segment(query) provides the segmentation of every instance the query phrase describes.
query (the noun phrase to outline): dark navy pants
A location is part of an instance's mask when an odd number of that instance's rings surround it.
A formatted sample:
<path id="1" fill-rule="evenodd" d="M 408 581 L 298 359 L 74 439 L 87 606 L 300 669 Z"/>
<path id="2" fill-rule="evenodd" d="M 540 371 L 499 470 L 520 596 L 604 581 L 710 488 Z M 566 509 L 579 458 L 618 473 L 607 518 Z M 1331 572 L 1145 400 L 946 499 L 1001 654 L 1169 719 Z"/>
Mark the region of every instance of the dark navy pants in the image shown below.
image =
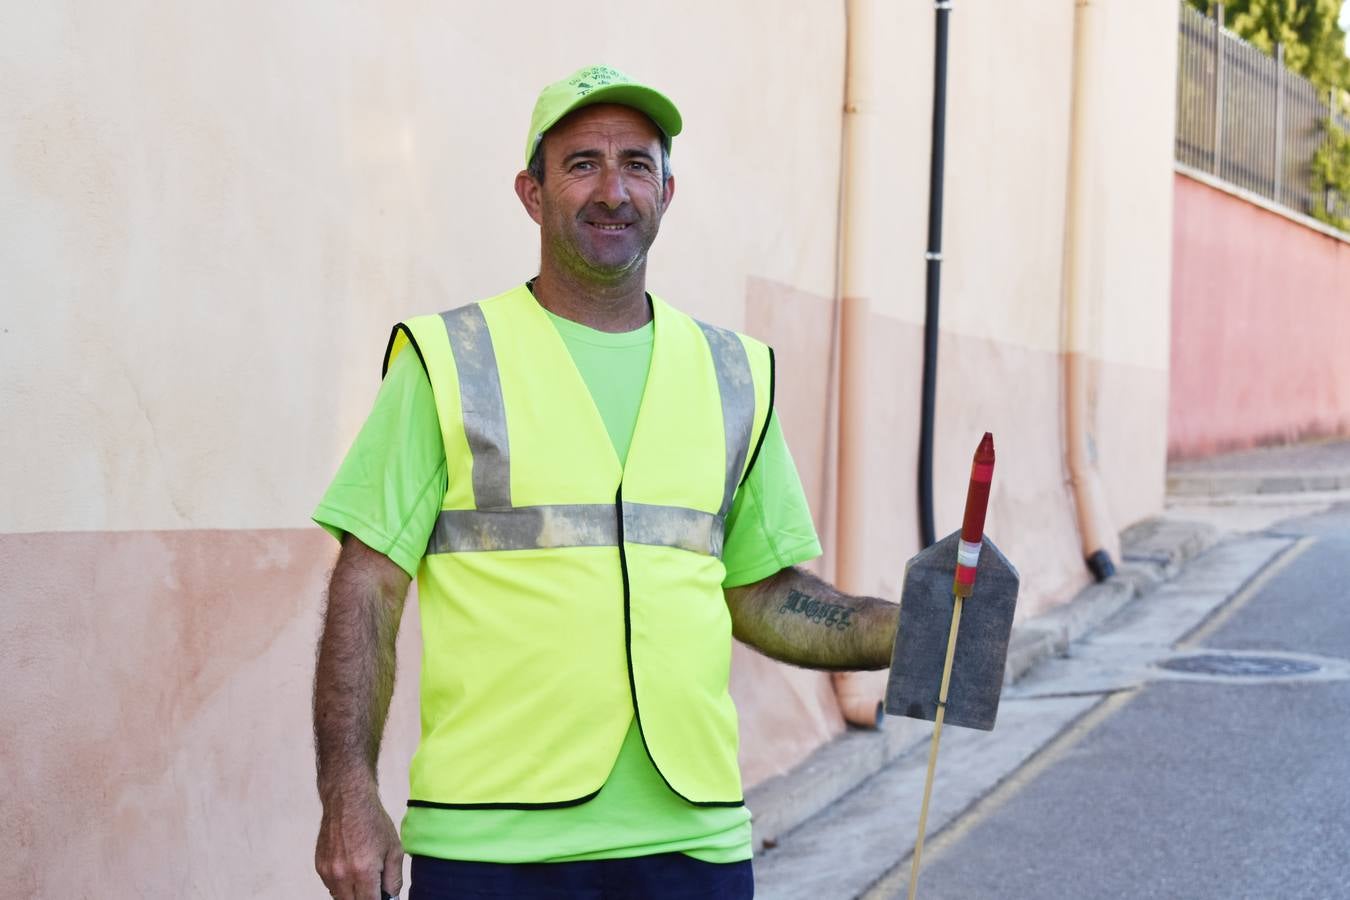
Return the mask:
<path id="1" fill-rule="evenodd" d="M 413 855 L 409 900 L 574 900 L 750 900 L 754 892 L 751 861 L 717 864 L 700 861 L 677 852 L 636 858 L 554 863 L 508 864 L 454 861 Z"/>

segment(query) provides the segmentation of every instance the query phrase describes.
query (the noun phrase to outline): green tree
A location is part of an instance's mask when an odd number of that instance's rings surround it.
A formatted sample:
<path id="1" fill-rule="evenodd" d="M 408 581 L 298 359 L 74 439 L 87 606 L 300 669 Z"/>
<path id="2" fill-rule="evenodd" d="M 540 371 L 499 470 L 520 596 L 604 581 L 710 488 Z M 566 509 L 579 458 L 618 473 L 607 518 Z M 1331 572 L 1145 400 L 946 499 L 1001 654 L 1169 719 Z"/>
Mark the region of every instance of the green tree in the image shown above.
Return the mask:
<path id="1" fill-rule="evenodd" d="M 1326 130 L 1326 139 L 1316 152 L 1310 165 L 1311 183 L 1316 199 L 1312 213 L 1315 217 L 1343 231 L 1350 232 L 1350 216 L 1341 214 L 1350 206 L 1350 159 L 1350 133 L 1327 121 L 1322 124 Z M 1328 189 L 1341 199 L 1337 204 L 1328 193 Z"/>
<path id="2" fill-rule="evenodd" d="M 1273 56 L 1276 43 L 1284 44 L 1286 65 L 1323 89 L 1334 87 L 1350 92 L 1350 57 L 1345 56 L 1346 34 L 1337 23 L 1343 0 L 1231 0 L 1224 5 L 1227 28 Z M 1213 15 L 1214 0 L 1186 0 L 1189 4 L 1207 15 Z"/>

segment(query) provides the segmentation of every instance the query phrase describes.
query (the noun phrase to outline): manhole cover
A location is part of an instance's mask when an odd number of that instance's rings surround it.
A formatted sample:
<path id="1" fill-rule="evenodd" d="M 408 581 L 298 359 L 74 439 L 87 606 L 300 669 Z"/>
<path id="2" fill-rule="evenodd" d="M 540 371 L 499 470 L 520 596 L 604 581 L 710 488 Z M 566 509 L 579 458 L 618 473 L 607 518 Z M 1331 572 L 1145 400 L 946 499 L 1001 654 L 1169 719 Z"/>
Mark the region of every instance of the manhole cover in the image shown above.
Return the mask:
<path id="1" fill-rule="evenodd" d="M 1258 676 L 1262 677 L 1302 675 L 1319 671 L 1319 665 L 1305 661 L 1279 657 L 1213 654 L 1202 654 L 1169 659 L 1158 663 L 1161 668 L 1184 673 L 1229 676 Z"/>

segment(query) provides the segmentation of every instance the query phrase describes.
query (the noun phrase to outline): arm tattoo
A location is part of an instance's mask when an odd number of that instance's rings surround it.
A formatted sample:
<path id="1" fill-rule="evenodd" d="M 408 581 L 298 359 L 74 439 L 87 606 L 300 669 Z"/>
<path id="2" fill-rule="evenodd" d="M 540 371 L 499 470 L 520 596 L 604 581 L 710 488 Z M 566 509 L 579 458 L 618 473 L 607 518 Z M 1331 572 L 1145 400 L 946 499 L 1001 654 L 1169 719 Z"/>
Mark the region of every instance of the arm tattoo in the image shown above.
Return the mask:
<path id="1" fill-rule="evenodd" d="M 829 603 L 815 599 L 800 591 L 794 589 L 789 591 L 785 600 L 778 608 L 779 613 L 801 615 L 809 622 L 839 631 L 844 631 L 852 626 L 851 617 L 854 611 L 841 605 Z"/>
<path id="2" fill-rule="evenodd" d="M 776 660 L 821 669 L 881 669 L 889 665 L 898 619 L 898 606 L 877 598 L 847 594 L 800 568 L 789 567 L 756 583 L 726 589 L 734 636 Z"/>

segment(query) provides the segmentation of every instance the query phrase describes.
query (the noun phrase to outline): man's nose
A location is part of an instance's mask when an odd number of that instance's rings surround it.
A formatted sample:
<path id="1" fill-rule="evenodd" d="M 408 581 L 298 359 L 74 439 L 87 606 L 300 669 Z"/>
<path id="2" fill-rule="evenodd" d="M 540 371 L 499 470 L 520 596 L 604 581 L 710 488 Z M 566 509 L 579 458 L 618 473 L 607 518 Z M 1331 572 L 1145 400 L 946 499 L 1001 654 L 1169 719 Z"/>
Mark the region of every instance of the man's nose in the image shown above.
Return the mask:
<path id="1" fill-rule="evenodd" d="M 621 170 L 616 167 L 606 167 L 602 170 L 600 183 L 597 188 L 596 201 L 609 208 L 615 209 L 627 202 L 629 197 Z"/>

